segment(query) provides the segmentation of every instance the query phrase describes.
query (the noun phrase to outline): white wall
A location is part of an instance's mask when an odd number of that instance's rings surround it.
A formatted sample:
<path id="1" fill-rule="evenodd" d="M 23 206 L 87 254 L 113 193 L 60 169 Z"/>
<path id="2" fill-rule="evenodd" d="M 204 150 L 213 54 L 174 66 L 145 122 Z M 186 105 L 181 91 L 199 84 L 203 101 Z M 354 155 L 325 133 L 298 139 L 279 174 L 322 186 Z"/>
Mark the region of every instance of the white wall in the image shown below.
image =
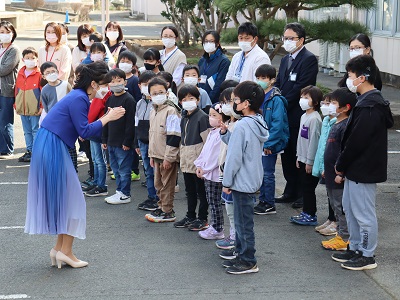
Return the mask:
<path id="1" fill-rule="evenodd" d="M 168 21 L 163 17 L 161 16 L 161 12 L 165 9 L 165 5 L 159 0 L 132 0 L 131 3 L 131 10 L 136 12 L 143 13 L 145 16 L 145 20 L 148 21 L 152 22 L 159 21 Z"/>
<path id="2" fill-rule="evenodd" d="M 5 11 L 5 1 L 4 0 L 0 0 L 0 11 Z"/>
<path id="3" fill-rule="evenodd" d="M 400 76 L 400 59 L 399 55 L 400 51 L 400 40 L 399 38 L 379 36 L 380 35 L 372 35 L 372 48 L 374 52 L 374 57 L 375 61 L 381 72 L 383 72 Z"/>

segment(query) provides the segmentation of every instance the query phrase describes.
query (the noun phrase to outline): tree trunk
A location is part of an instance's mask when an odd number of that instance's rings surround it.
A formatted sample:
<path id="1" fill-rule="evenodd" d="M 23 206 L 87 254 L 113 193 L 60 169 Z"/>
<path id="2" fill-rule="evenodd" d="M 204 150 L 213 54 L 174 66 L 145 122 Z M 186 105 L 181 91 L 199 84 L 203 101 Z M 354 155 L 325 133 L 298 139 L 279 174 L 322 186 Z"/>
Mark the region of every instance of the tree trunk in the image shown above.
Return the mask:
<path id="1" fill-rule="evenodd" d="M 271 54 L 270 57 L 271 62 L 275 56 L 279 51 L 282 45 L 280 42 L 279 44 L 277 44 L 274 50 Z"/>

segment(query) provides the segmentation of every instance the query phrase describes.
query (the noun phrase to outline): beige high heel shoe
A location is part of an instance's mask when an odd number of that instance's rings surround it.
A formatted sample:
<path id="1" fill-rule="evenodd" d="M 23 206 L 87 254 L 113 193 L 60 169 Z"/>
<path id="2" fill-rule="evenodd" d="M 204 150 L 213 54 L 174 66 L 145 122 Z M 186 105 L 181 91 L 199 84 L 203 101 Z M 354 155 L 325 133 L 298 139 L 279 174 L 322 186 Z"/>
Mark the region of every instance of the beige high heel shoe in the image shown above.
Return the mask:
<path id="1" fill-rule="evenodd" d="M 53 247 L 50 251 L 51 265 L 51 266 L 55 266 L 57 265 L 56 260 L 56 255 L 58 251 L 56 251 Z"/>
<path id="2" fill-rule="evenodd" d="M 79 268 L 86 267 L 88 264 L 88 262 L 82 261 L 81 260 L 77 262 L 73 260 L 60 251 L 58 251 L 56 255 L 57 264 L 59 269 L 61 268 L 63 262 L 69 265 L 74 268 Z"/>

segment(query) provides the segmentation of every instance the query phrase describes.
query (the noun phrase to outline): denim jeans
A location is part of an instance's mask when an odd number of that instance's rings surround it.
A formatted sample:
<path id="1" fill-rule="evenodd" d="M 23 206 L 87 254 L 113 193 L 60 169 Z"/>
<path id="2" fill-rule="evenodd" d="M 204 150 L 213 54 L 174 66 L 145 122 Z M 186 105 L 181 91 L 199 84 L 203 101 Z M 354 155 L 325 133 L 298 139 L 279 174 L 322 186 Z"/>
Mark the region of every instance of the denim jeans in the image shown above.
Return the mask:
<path id="1" fill-rule="evenodd" d="M 256 259 L 254 255 L 256 251 L 255 246 L 254 221 L 254 208 L 255 194 L 250 194 L 244 193 L 232 190 L 233 203 L 234 209 L 234 219 L 236 234 L 236 250 L 238 253 L 238 257 L 243 261 L 253 263 L 257 263 Z"/>
<path id="2" fill-rule="evenodd" d="M 23 128 L 27 151 L 31 152 L 32 150 L 33 145 L 35 137 L 39 127 L 39 122 L 40 116 L 35 116 L 21 115 L 21 119 Z"/>
<path id="3" fill-rule="evenodd" d="M 153 167 L 150 166 L 150 159 L 148 155 L 149 144 L 146 144 L 138 140 L 138 142 L 141 154 L 143 165 L 145 172 L 146 178 L 146 182 L 148 194 L 148 198 L 150 199 L 154 199 L 158 198 L 156 195 L 156 190 L 154 186 L 154 171 Z"/>
<path id="4" fill-rule="evenodd" d="M 117 190 L 123 193 L 124 195 L 129 196 L 131 195 L 130 191 L 131 189 L 130 184 L 131 186 L 131 169 L 133 157 L 133 149 L 128 150 L 126 151 L 119 147 L 108 146 L 110 165 L 113 171 L 116 181 L 117 186 Z"/>
<path id="5" fill-rule="evenodd" d="M 266 156 L 262 156 L 262 163 L 264 172 L 262 185 L 260 189 L 260 193 L 259 200 L 268 204 L 275 207 L 275 167 L 277 158 L 277 154 L 271 154 Z"/>
<path id="6" fill-rule="evenodd" d="M 10 153 L 14 152 L 14 137 L 13 133 L 14 123 L 14 110 L 13 106 L 15 99 L 14 97 L 8 97 L 0 96 L 0 153 Z"/>
<path id="7" fill-rule="evenodd" d="M 93 141 L 90 141 L 90 145 L 91 153 L 94 169 L 94 183 L 99 187 L 103 189 L 106 189 L 106 185 L 105 185 L 107 169 L 105 162 L 104 154 L 104 150 L 102 149 L 101 148 L 101 143 Z"/>

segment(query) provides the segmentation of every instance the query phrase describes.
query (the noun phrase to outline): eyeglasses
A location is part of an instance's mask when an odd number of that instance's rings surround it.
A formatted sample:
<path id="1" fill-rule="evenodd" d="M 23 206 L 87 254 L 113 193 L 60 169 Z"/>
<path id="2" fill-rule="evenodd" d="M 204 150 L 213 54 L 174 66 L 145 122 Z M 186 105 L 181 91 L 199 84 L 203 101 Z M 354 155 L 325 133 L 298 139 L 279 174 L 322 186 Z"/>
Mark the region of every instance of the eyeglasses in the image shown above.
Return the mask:
<path id="1" fill-rule="evenodd" d="M 301 38 L 297 37 L 284 37 L 286 36 L 282 37 L 282 41 L 294 41 L 295 39 L 299 40 Z"/>
<path id="2" fill-rule="evenodd" d="M 151 96 L 155 96 L 162 95 L 166 94 L 166 92 L 159 92 L 157 93 L 158 92 L 151 94 Z"/>

